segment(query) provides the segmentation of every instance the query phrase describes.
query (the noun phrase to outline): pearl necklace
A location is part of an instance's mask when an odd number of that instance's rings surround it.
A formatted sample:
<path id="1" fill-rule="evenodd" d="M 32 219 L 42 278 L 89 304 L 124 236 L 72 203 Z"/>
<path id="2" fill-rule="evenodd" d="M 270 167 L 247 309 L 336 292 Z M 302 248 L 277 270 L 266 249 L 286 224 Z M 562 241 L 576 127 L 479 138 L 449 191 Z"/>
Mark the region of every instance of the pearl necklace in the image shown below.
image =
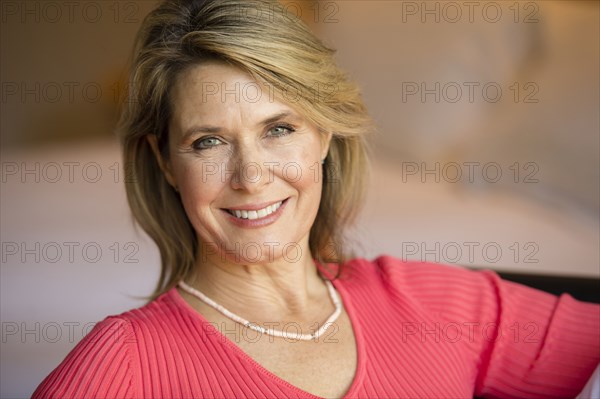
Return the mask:
<path id="1" fill-rule="evenodd" d="M 188 285 L 182 279 L 178 284 L 183 290 L 199 299 L 234 321 L 262 334 L 291 339 L 308 341 L 318 339 L 339 316 L 341 314 L 342 306 L 338 296 L 333 286 L 329 280 L 325 280 L 329 293 L 331 299 L 335 306 L 335 310 L 319 330 L 311 334 L 289 333 L 286 331 L 271 329 L 266 329 L 233 313 L 206 296 L 203 293 Z"/>

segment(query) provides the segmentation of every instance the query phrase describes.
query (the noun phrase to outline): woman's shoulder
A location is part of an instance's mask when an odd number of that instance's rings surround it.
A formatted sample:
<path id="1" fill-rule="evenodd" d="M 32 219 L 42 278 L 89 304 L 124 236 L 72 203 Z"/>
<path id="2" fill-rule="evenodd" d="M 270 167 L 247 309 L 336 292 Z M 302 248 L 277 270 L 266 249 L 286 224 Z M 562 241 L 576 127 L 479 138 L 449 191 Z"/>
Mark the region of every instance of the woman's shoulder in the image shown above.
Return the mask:
<path id="1" fill-rule="evenodd" d="M 142 358 L 144 362 L 157 363 L 152 358 L 149 348 L 159 342 L 163 344 L 160 338 L 174 328 L 168 319 L 175 317 L 179 308 L 173 298 L 175 288 L 171 289 L 145 305 L 121 313 L 110 315 L 99 321 L 69 353 L 65 358 L 41 383 L 33 395 L 34 398 L 51 397 L 140 397 L 139 375 Z"/>
<path id="2" fill-rule="evenodd" d="M 339 276 L 339 284 L 355 295 L 377 296 L 390 298 L 390 303 L 400 304 L 429 313 L 440 314 L 454 314 L 458 308 L 468 313 L 484 311 L 491 314 L 497 310 L 499 292 L 510 288 L 492 270 L 470 270 L 460 266 L 400 259 L 386 254 L 373 259 L 355 258 L 341 265 Z M 474 309 L 464 310 L 472 306 L 467 304 L 477 304 Z"/>
<path id="3" fill-rule="evenodd" d="M 180 323 L 174 322 L 178 319 L 184 318 L 189 315 L 183 303 L 182 299 L 177 292 L 176 288 L 171 288 L 166 291 L 154 299 L 139 307 L 120 313 L 107 316 L 102 322 L 98 323 L 98 327 L 106 328 L 121 329 L 133 335 L 155 334 L 157 331 L 168 329 L 174 325 Z"/>
<path id="4" fill-rule="evenodd" d="M 61 363 L 42 381 L 33 394 L 32 398 L 102 397 L 137 397 L 139 393 L 138 388 L 135 384 L 137 368 L 135 366 L 137 359 L 135 346 L 136 342 L 135 334 L 127 317 L 109 316 L 97 323 L 69 353 Z"/>
<path id="5" fill-rule="evenodd" d="M 405 288 L 418 286 L 419 288 L 436 287 L 440 284 L 448 285 L 469 283 L 474 284 L 486 284 L 490 281 L 498 278 L 497 274 L 490 270 L 473 271 L 460 266 L 413 260 L 406 260 L 387 255 L 381 255 L 371 260 L 363 258 L 354 258 L 340 265 L 340 278 L 345 279 L 358 279 L 363 281 L 376 280 Z"/>

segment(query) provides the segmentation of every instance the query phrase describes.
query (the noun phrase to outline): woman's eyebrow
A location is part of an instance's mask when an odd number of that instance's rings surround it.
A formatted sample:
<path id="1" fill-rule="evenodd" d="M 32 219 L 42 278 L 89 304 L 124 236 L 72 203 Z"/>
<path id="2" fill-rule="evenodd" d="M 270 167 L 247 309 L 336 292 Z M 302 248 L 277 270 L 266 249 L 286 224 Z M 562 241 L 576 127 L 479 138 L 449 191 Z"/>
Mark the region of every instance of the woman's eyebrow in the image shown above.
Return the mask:
<path id="1" fill-rule="evenodd" d="M 293 113 L 288 111 L 284 111 L 274 115 L 258 123 L 259 127 L 261 125 L 267 125 L 276 121 L 282 119 L 286 117 L 296 117 Z"/>

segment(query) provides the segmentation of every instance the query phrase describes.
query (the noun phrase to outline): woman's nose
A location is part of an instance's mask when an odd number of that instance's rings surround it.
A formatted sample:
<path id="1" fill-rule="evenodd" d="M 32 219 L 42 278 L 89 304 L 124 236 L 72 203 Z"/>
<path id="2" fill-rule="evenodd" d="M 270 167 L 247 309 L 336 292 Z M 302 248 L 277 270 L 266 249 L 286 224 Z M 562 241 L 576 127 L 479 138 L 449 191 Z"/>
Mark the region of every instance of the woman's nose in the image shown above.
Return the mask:
<path id="1" fill-rule="evenodd" d="M 250 192 L 255 192 L 259 191 L 272 180 L 272 175 L 267 167 L 272 163 L 266 158 L 264 153 L 260 149 L 256 148 L 241 147 L 236 150 L 235 156 L 231 158 L 233 173 L 230 180 L 231 187 L 236 190 L 244 190 Z"/>

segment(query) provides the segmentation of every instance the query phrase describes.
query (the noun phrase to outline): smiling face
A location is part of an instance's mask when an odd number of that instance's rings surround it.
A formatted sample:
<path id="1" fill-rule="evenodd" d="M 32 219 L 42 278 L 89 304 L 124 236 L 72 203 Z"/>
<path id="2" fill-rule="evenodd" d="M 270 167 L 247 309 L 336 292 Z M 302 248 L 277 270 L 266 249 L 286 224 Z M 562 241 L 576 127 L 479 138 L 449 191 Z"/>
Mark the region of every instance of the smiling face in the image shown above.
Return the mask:
<path id="1" fill-rule="evenodd" d="M 200 253 L 204 259 L 219 258 L 243 264 L 271 262 L 282 258 L 291 261 L 299 260 L 299 249 L 304 256 L 309 255 L 308 236 L 319 206 L 322 188 L 322 160 L 326 156 L 331 135 L 322 133 L 291 106 L 274 99 L 267 89 L 261 86 L 242 70 L 226 64 L 213 62 L 191 67 L 178 76 L 172 95 L 172 117 L 169 127 L 169 157 L 161 164 L 168 182 L 179 190 L 186 213 L 198 236 Z"/>

